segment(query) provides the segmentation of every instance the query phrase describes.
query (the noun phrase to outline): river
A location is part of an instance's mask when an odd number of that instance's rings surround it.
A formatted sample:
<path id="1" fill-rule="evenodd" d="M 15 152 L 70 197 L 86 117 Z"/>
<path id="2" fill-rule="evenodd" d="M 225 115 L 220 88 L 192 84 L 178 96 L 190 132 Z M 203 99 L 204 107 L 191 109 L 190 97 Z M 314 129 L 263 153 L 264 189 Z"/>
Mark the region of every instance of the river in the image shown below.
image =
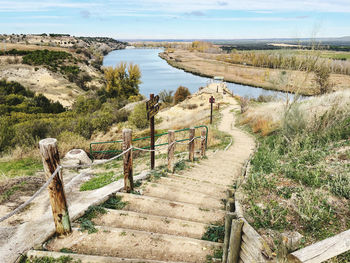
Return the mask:
<path id="1" fill-rule="evenodd" d="M 148 97 L 150 93 L 158 94 L 161 90 L 171 90 L 175 91 L 180 85 L 187 87 L 192 93 L 198 91 L 199 87 L 206 86 L 210 79 L 208 78 L 197 76 L 171 66 L 157 55 L 164 50 L 160 49 L 124 49 L 114 51 L 105 56 L 103 63 L 104 66 L 115 66 L 122 62 L 131 62 L 140 66 L 142 76 L 141 78 L 140 93 Z M 287 94 L 280 92 L 231 83 L 227 83 L 228 88 L 240 96 L 244 96 L 252 98 L 256 98 L 261 95 L 273 95 L 280 98 L 285 98 Z"/>

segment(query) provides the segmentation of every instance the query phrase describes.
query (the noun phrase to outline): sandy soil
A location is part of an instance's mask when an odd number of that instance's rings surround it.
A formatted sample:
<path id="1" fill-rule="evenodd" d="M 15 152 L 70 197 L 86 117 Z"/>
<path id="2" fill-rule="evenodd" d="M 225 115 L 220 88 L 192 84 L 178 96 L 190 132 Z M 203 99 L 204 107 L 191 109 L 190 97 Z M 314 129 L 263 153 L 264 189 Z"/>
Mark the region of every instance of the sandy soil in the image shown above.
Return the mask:
<path id="1" fill-rule="evenodd" d="M 172 53 L 162 53 L 161 57 L 167 60 L 172 66 L 180 68 L 191 73 L 210 77 L 217 76 L 224 76 L 225 80 L 231 82 L 274 90 L 279 90 L 293 92 L 297 92 L 304 95 L 312 95 L 317 94 L 316 86 L 313 80 L 313 75 L 304 72 L 287 70 L 261 68 L 227 63 L 216 60 L 216 54 L 207 54 L 196 52 L 192 52 L 185 50 L 176 50 Z M 350 75 L 331 74 L 330 81 L 335 84 L 333 90 L 343 90 L 350 87 Z M 282 79 L 282 70 L 288 74 L 284 74 Z"/>
<path id="2" fill-rule="evenodd" d="M 35 67 L 27 65 L 17 64 L 5 65 L 0 65 L 0 79 L 7 79 L 7 81 L 15 81 L 21 83 L 24 87 L 28 88 L 34 92 L 41 93 L 51 100 L 55 101 L 59 101 L 64 106 L 71 106 L 74 101 L 76 97 L 84 93 L 81 89 L 76 86 L 76 84 L 70 82 L 61 75 L 54 73 L 43 67 Z"/>

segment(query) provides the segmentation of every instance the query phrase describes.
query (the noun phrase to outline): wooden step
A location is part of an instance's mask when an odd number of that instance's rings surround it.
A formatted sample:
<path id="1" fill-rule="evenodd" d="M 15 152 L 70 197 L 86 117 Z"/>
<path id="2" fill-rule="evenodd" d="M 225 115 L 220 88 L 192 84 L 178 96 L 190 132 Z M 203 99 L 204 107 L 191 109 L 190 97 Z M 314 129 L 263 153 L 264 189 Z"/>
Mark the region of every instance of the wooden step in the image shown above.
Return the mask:
<path id="1" fill-rule="evenodd" d="M 107 209 L 108 213 L 100 215 L 99 217 L 93 219 L 93 221 L 96 225 L 137 230 L 163 234 L 167 234 L 188 237 L 192 238 L 201 239 L 205 232 L 208 225 L 201 223 L 173 218 L 129 211 Z"/>
<path id="2" fill-rule="evenodd" d="M 225 183 L 220 181 L 206 180 L 208 179 L 203 176 L 201 177 L 192 177 L 187 175 L 189 174 L 186 173 L 182 174 L 173 174 L 168 175 L 168 178 L 184 180 L 186 180 L 193 183 L 197 183 L 209 185 L 212 185 L 216 187 L 224 188 L 226 189 L 232 185 L 231 183 Z"/>
<path id="3" fill-rule="evenodd" d="M 132 259 L 112 257 L 99 256 L 79 254 L 70 253 L 66 253 L 50 251 L 43 251 L 31 250 L 27 252 L 27 255 L 28 259 L 32 259 L 46 257 L 57 259 L 61 257 L 67 257 L 71 258 L 73 262 L 77 261 L 83 263 L 175 263 L 175 262 L 163 261 L 152 260 L 138 259 Z M 182 263 L 180 262 L 176 262 L 177 263 Z"/>
<path id="4" fill-rule="evenodd" d="M 213 254 L 214 250 L 222 248 L 222 244 L 218 243 L 189 238 L 163 234 L 119 228 L 104 227 L 97 227 L 98 232 L 91 234 L 74 229 L 70 235 L 62 238 L 57 237 L 51 240 L 46 246 L 47 250 L 59 252 L 63 248 L 68 249 L 76 253 L 81 254 L 125 258 L 130 258 L 165 261 L 186 262 L 194 263 L 199 262 L 205 262 L 207 255 Z"/>
<path id="5" fill-rule="evenodd" d="M 165 185 L 172 187 L 185 189 L 185 190 L 198 192 L 204 194 L 209 195 L 214 198 L 219 198 L 219 199 L 227 197 L 226 196 L 226 187 L 213 185 L 213 184 L 206 183 L 202 183 L 198 181 L 190 180 L 186 179 L 182 179 L 179 177 L 162 177 L 157 180 L 155 180 L 155 182 L 160 184 Z"/>
<path id="6" fill-rule="evenodd" d="M 216 199 L 211 197 L 211 196 L 194 191 L 190 191 L 185 189 L 172 187 L 167 185 L 164 185 L 152 182 L 147 182 L 140 187 L 142 191 L 142 195 L 150 196 L 168 200 L 173 201 L 188 203 L 198 205 L 203 208 L 224 209 L 224 205 L 221 199 Z"/>
<path id="7" fill-rule="evenodd" d="M 228 173 L 224 175 L 221 174 L 217 171 L 221 168 L 219 167 L 218 166 L 217 170 L 212 170 L 198 169 L 202 172 L 196 172 L 195 169 L 191 169 L 191 173 L 184 173 L 179 175 L 180 177 L 194 180 L 206 182 L 212 184 L 225 186 L 234 184 L 233 183 L 235 178 L 233 178 L 233 172 Z"/>
<path id="8" fill-rule="evenodd" d="M 210 209 L 196 205 L 192 204 L 173 201 L 152 197 L 140 195 L 121 193 L 117 193 L 117 195 L 122 197 L 122 201 L 127 203 L 123 210 L 127 210 L 137 212 L 155 215 L 168 217 L 197 222 L 208 224 L 219 222 L 223 222 L 225 214 L 225 211 L 216 209 Z"/>

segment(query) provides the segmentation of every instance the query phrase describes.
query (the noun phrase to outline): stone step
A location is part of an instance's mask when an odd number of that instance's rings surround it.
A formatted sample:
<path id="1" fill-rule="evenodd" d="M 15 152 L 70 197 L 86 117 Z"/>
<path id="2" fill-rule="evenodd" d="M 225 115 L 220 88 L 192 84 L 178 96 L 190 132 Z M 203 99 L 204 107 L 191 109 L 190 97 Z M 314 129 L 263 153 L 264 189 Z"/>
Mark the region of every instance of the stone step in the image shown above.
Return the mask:
<path id="1" fill-rule="evenodd" d="M 152 182 L 146 182 L 140 187 L 142 191 L 142 195 L 150 196 L 168 200 L 170 201 L 174 201 L 187 203 L 194 204 L 198 205 L 203 208 L 224 209 L 224 206 L 222 200 L 213 198 L 211 196 L 193 191 L 191 191 L 177 187 L 177 188 Z"/>
<path id="2" fill-rule="evenodd" d="M 207 255 L 213 254 L 214 250 L 221 249 L 223 244 L 218 243 L 189 238 L 163 234 L 119 228 L 114 228 L 102 226 L 97 228 L 98 232 L 90 234 L 74 229 L 72 233 L 65 237 L 57 237 L 49 241 L 45 247 L 50 251 L 54 251 L 58 252 L 64 248 L 76 253 L 109 257 L 130 258 L 164 261 L 187 262 L 192 263 L 205 262 Z"/>
<path id="3" fill-rule="evenodd" d="M 173 218 L 129 211 L 107 209 L 108 213 L 100 215 L 99 217 L 93 219 L 93 221 L 96 225 L 137 230 L 163 234 L 167 234 L 188 237 L 192 238 L 201 239 L 206 231 L 207 224 Z"/>
<path id="4" fill-rule="evenodd" d="M 72 263 L 77 261 L 83 263 L 175 263 L 175 262 L 163 261 L 154 260 L 136 259 L 132 259 L 112 257 L 99 256 L 79 254 L 70 253 L 66 253 L 50 251 L 43 251 L 31 250 L 27 252 L 27 255 L 28 259 L 33 260 L 36 258 L 48 257 L 51 258 L 58 259 L 61 257 L 67 257 L 71 258 Z M 182 263 L 180 262 L 176 262 L 177 263 Z"/>
<path id="5" fill-rule="evenodd" d="M 171 201 L 159 198 L 140 195 L 131 194 L 123 193 L 117 193 L 117 195 L 122 197 L 122 201 L 127 203 L 123 210 L 125 210 L 149 214 L 174 218 L 196 222 L 204 223 L 209 224 L 217 222 L 223 222 L 225 214 L 225 211 L 216 209 L 210 209 L 193 204 Z"/>

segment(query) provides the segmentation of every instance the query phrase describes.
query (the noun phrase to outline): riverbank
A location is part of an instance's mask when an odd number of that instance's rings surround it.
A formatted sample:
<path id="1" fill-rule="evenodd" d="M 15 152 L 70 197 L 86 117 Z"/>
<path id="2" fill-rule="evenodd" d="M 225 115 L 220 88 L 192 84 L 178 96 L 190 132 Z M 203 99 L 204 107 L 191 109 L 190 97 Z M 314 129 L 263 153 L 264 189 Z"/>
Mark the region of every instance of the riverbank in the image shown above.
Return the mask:
<path id="1" fill-rule="evenodd" d="M 313 74 L 300 71 L 285 70 L 265 68 L 261 68 L 249 66 L 232 64 L 216 60 L 216 54 L 211 54 L 195 52 L 191 52 L 187 50 L 175 50 L 170 53 L 165 52 L 158 54 L 162 59 L 166 60 L 168 64 L 174 67 L 199 76 L 211 78 L 215 76 L 223 76 L 225 81 L 245 85 L 271 90 L 296 93 L 303 95 L 317 95 L 318 93 Z M 331 74 L 330 81 L 334 84 L 333 91 L 342 90 L 350 87 L 350 76 L 337 74 Z"/>

